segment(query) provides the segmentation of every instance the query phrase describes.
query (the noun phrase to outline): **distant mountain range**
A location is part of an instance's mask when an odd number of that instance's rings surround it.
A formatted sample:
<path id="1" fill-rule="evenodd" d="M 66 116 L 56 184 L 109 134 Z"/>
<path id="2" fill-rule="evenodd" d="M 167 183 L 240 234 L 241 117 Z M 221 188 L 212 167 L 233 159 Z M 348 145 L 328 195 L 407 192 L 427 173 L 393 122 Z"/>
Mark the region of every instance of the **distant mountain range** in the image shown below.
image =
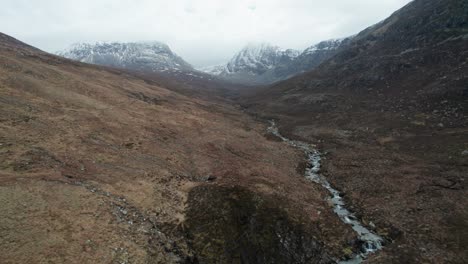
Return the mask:
<path id="1" fill-rule="evenodd" d="M 250 44 L 234 55 L 232 59 L 225 64 L 195 70 L 190 64 L 173 52 L 166 44 L 159 42 L 110 42 L 80 43 L 74 44 L 67 49 L 56 53 L 58 55 L 70 59 L 87 63 L 125 69 L 140 72 L 177 74 L 190 72 L 193 76 L 203 75 L 203 72 L 223 80 L 235 83 L 251 85 L 259 85 L 268 84 L 287 79 L 301 73 L 311 70 L 327 59 L 336 54 L 338 49 L 349 42 L 350 38 L 323 41 L 308 48 L 301 52 L 293 49 L 285 49 L 265 43 L 257 44 Z"/>
<path id="2" fill-rule="evenodd" d="M 227 64 L 205 68 L 201 70 L 230 81 L 246 84 L 268 84 L 289 78 L 317 67 L 320 63 L 336 54 L 339 48 L 349 42 L 351 38 L 335 39 L 323 41 L 308 48 L 302 52 L 297 50 L 289 49 L 282 49 L 276 46 L 264 43 L 256 45 L 252 44 L 248 45 L 235 55 Z"/>
<path id="3" fill-rule="evenodd" d="M 115 42 L 98 42 L 93 44 L 87 43 L 78 43 L 73 45 L 68 49 L 57 53 L 57 55 L 67 58 L 87 63 L 107 66 L 132 70 L 150 72 L 185 71 L 190 71 L 194 70 L 192 66 L 176 54 L 172 52 L 168 45 L 158 42 L 131 42 L 127 43 Z"/>

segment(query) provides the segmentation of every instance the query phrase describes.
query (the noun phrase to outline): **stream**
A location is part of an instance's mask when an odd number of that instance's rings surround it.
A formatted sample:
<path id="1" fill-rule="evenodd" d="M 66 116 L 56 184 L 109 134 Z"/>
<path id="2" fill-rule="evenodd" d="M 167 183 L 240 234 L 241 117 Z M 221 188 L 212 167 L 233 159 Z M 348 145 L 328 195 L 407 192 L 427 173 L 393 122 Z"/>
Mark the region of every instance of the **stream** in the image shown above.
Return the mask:
<path id="1" fill-rule="evenodd" d="M 328 199 L 333 203 L 333 210 L 340 218 L 344 223 L 350 225 L 357 234 L 358 238 L 363 242 L 360 254 L 355 254 L 351 259 L 337 262 L 340 264 L 359 264 L 370 254 L 382 249 L 383 238 L 382 238 L 365 227 L 357 218 L 353 213 L 348 210 L 339 191 L 333 188 L 326 178 L 320 174 L 321 160 L 321 153 L 309 144 L 304 142 L 291 140 L 281 135 L 274 121 L 270 121 L 270 125 L 267 132 L 271 133 L 290 145 L 304 151 L 307 156 L 308 161 L 308 165 L 305 173 L 305 177 L 310 180 L 321 185 L 328 190 L 331 196 Z"/>

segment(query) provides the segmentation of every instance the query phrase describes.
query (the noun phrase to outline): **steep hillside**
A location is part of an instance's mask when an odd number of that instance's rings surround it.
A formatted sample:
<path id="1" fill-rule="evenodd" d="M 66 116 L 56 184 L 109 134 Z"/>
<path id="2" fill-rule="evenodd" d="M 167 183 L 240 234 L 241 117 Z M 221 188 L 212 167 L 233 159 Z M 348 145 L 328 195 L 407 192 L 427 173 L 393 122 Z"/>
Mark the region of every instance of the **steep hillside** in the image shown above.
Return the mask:
<path id="1" fill-rule="evenodd" d="M 369 261 L 373 263 L 463 263 L 467 261 L 468 207 L 466 185 L 468 169 L 468 2 L 464 0 L 415 0 L 385 20 L 361 32 L 334 56 L 312 71 L 255 92 L 245 105 L 249 110 L 266 117 L 279 119 L 282 131 L 290 137 L 321 143 L 321 147 L 327 158 L 324 168 L 333 185 L 345 192 L 348 198 L 363 215 L 368 223 L 377 226 L 393 226 L 395 243 L 388 246 L 380 256 Z"/>
<path id="2" fill-rule="evenodd" d="M 365 30 L 352 39 L 339 53 L 315 70 L 277 84 L 264 94 L 279 95 L 298 93 L 315 93 L 323 91 L 364 95 L 379 97 L 390 95 L 409 98 L 415 96 L 421 100 L 420 92 L 425 98 L 432 94 L 436 96 L 446 93 L 463 93 L 465 76 L 463 69 L 466 65 L 466 44 L 467 38 L 466 12 L 468 4 L 464 1 L 453 0 L 447 1 L 414 1 L 406 7 L 400 10 L 384 21 Z"/>
<path id="3" fill-rule="evenodd" d="M 43 52 L 0 33 L 0 240 L 1 263 L 210 263 L 246 263 L 299 262 L 330 263 L 350 252 L 356 241 L 351 228 L 341 223 L 324 199 L 326 193 L 317 185 L 311 183 L 304 178 L 303 154 L 271 137 L 265 137 L 267 127 L 229 105 L 191 98 L 122 71 L 71 61 Z"/>

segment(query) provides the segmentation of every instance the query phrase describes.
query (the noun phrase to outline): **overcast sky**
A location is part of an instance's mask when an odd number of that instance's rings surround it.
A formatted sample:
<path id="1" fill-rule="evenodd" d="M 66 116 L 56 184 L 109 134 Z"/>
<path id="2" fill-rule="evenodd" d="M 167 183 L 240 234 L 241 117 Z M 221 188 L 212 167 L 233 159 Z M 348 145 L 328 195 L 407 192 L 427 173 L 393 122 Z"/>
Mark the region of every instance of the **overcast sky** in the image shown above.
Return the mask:
<path id="1" fill-rule="evenodd" d="M 76 42 L 113 41 L 145 41 L 156 40 L 167 43 L 173 50 L 189 62 L 196 66 L 207 66 L 225 62 L 236 52 L 249 42 L 268 42 L 284 48 L 303 49 L 322 40 L 343 37 L 357 33 L 363 29 L 384 19 L 411 0 L 39 0 L 0 0 L 0 31 L 49 52 L 61 50 Z"/>

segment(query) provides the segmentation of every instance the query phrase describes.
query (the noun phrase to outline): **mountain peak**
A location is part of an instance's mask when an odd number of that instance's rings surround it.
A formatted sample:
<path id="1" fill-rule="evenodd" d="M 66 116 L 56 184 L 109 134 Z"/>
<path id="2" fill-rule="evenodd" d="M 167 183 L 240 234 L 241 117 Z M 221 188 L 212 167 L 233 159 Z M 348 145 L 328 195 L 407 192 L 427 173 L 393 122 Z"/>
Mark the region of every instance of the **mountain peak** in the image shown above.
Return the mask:
<path id="1" fill-rule="evenodd" d="M 231 81 L 249 84 L 267 84 L 286 79 L 290 77 L 312 69 L 317 66 L 325 60 L 333 56 L 341 46 L 349 41 L 353 37 L 338 39 L 332 39 L 320 42 L 308 48 L 302 52 L 292 49 L 284 49 L 266 42 L 256 43 L 249 43 L 241 50 L 225 65 L 209 67 L 202 70 L 213 75 L 220 76 Z"/>
<path id="2" fill-rule="evenodd" d="M 178 56 L 165 44 L 157 41 L 135 42 L 105 42 L 100 41 L 93 43 L 75 43 L 65 50 L 57 53 L 57 55 L 82 62 L 140 71 L 151 72 L 180 71 L 193 70 L 192 66 Z"/>
<path id="3" fill-rule="evenodd" d="M 235 81 L 246 83 L 257 83 L 256 77 L 261 75 L 276 67 L 277 65 L 286 63 L 299 56 L 300 51 L 289 49 L 284 49 L 266 42 L 257 43 L 252 42 L 249 43 L 237 53 L 233 57 L 227 64 L 223 65 L 215 66 L 203 69 L 205 71 L 211 74 L 216 75 Z"/>

